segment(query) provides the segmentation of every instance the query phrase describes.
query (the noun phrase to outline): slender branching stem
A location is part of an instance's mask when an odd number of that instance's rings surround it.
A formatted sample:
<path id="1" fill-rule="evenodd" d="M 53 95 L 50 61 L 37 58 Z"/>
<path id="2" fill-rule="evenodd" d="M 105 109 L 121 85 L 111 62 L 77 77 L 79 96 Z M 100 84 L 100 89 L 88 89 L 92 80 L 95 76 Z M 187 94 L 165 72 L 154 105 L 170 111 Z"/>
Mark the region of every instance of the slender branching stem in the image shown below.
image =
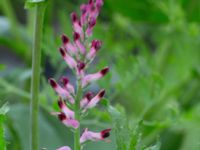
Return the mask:
<path id="1" fill-rule="evenodd" d="M 39 93 L 40 77 L 40 73 L 41 55 L 41 45 L 42 37 L 43 21 L 45 9 L 45 5 L 42 3 L 37 3 L 35 6 L 34 26 L 33 37 L 32 59 L 32 69 L 31 88 L 31 105 L 30 109 L 31 113 L 30 115 L 31 121 L 31 126 L 30 130 L 31 140 L 30 149 L 33 150 L 38 150 L 39 146 L 38 141 L 39 136 L 38 133 L 38 116 L 39 106 L 38 108 L 39 102 Z"/>
<path id="2" fill-rule="evenodd" d="M 78 81 L 77 84 L 77 93 L 75 101 L 75 116 L 76 120 L 78 120 L 80 124 L 80 102 L 82 95 L 82 89 L 80 81 Z M 76 129 L 74 135 L 74 150 L 79 150 L 81 149 L 80 140 L 80 125 L 79 128 Z"/>

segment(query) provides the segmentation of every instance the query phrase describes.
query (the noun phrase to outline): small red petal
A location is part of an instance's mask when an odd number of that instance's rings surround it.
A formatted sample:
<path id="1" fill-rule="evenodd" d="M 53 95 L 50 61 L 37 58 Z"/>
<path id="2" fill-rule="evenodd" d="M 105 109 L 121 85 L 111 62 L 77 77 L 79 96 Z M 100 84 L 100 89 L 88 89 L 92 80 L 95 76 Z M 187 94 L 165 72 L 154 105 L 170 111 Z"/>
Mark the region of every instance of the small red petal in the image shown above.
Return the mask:
<path id="1" fill-rule="evenodd" d="M 80 37 L 79 33 L 75 32 L 74 31 L 74 35 L 73 38 L 74 36 L 74 41 L 81 39 L 80 38 Z"/>
<path id="2" fill-rule="evenodd" d="M 61 112 L 62 113 L 58 114 L 58 118 L 62 121 L 68 118 L 66 116 L 65 114 Z"/>
<path id="3" fill-rule="evenodd" d="M 110 133 L 109 133 L 111 130 L 111 128 L 107 129 L 106 129 L 102 131 L 101 130 L 101 135 L 103 139 L 109 137 L 110 135 Z"/>
<path id="4" fill-rule="evenodd" d="M 95 50 L 99 50 L 100 49 L 102 45 L 102 41 L 96 40 L 95 41 L 92 45 L 94 46 Z"/>
<path id="5" fill-rule="evenodd" d="M 58 104 L 59 108 L 62 108 L 64 104 L 61 98 L 58 100 Z"/>
<path id="6" fill-rule="evenodd" d="M 77 67 L 79 70 L 79 71 L 84 69 L 85 67 L 85 63 L 84 63 L 80 61 L 78 61 L 77 66 Z"/>
<path id="7" fill-rule="evenodd" d="M 89 2 L 89 4 L 93 3 L 93 0 L 89 0 L 88 4 Z"/>
<path id="8" fill-rule="evenodd" d="M 49 80 L 50 85 L 54 88 L 58 87 L 57 86 L 57 84 L 55 80 L 51 78 Z"/>
<path id="9" fill-rule="evenodd" d="M 59 50 L 62 56 L 65 57 L 65 52 L 63 48 L 59 48 Z"/>
<path id="10" fill-rule="evenodd" d="M 89 22 L 89 26 L 90 28 L 94 27 L 96 23 L 96 19 L 95 18 L 91 18 Z"/>
<path id="11" fill-rule="evenodd" d="M 69 42 L 69 38 L 65 35 L 63 34 L 61 37 L 63 43 L 66 44 Z"/>
<path id="12" fill-rule="evenodd" d="M 108 73 L 109 69 L 108 67 L 105 68 L 100 71 L 100 72 L 103 76 Z"/>
<path id="13" fill-rule="evenodd" d="M 80 7 L 80 9 L 83 15 L 84 14 L 87 12 L 87 5 L 86 4 L 82 4 Z"/>
<path id="14" fill-rule="evenodd" d="M 77 14 L 74 12 L 72 13 L 71 14 L 71 18 L 72 22 L 77 22 L 78 20 Z"/>
<path id="15" fill-rule="evenodd" d="M 67 85 L 69 83 L 69 79 L 68 78 L 63 76 L 61 79 L 64 85 Z"/>
<path id="16" fill-rule="evenodd" d="M 99 92 L 99 97 L 102 98 L 105 94 L 105 90 L 104 89 Z"/>
<path id="17" fill-rule="evenodd" d="M 94 96 L 92 92 L 87 92 L 89 93 L 86 93 L 85 97 L 86 97 L 89 102 L 93 97 Z"/>

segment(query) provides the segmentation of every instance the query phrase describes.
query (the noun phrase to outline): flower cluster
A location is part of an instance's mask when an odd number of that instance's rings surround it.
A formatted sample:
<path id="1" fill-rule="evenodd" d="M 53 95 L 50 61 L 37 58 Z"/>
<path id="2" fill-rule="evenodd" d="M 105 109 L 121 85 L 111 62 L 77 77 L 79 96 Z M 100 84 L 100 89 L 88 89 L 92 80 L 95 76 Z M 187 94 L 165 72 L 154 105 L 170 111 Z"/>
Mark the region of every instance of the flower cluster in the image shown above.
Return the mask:
<path id="1" fill-rule="evenodd" d="M 64 76 L 60 79 L 59 83 L 52 78 L 49 79 L 49 82 L 52 87 L 59 96 L 58 105 L 60 109 L 60 112 L 53 112 L 52 114 L 57 116 L 62 123 L 66 126 L 76 130 L 80 130 L 80 118 L 75 116 L 84 114 L 88 109 L 95 107 L 105 94 L 105 89 L 100 90 L 95 96 L 92 92 L 88 92 L 83 96 L 82 91 L 92 82 L 100 79 L 108 73 L 109 69 L 110 68 L 106 67 L 96 73 L 86 74 L 86 71 L 92 61 L 95 57 L 98 51 L 102 45 L 102 41 L 96 39 L 89 42 L 92 35 L 95 24 L 101 8 L 103 4 L 103 0 L 89 0 L 88 4 L 83 4 L 80 6 L 81 14 L 79 18 L 75 12 L 71 13 L 71 18 L 74 32 L 73 33 L 73 41 L 69 41 L 71 40 L 65 34 L 61 37 L 63 45 L 58 49 L 62 57 L 67 64 L 75 73 L 77 81 L 77 91 L 74 87 L 70 82 L 68 78 Z M 80 138 L 80 145 L 88 141 L 92 141 L 105 140 L 110 134 L 110 129 L 106 129 L 100 132 L 94 132 L 90 131 L 86 128 L 82 134 Z M 58 149 L 59 150 L 71 150 L 69 146 L 65 146 Z M 78 96 L 80 90 L 81 92 L 80 96 Z M 78 108 L 80 110 L 74 110 Z M 78 107 L 74 107 L 78 105 Z"/>

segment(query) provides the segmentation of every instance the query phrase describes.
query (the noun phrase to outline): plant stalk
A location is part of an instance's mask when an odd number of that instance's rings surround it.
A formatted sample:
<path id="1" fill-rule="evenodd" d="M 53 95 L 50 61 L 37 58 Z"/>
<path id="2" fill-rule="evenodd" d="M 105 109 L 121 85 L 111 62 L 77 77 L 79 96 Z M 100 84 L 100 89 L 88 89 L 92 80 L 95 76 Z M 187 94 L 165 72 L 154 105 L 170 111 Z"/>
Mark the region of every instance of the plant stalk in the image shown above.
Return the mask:
<path id="1" fill-rule="evenodd" d="M 39 136 L 38 131 L 38 122 L 39 104 L 39 93 L 40 77 L 40 73 L 41 55 L 41 45 L 42 37 L 43 21 L 45 9 L 45 5 L 42 3 L 36 3 L 34 12 L 35 10 L 34 23 L 33 39 L 32 58 L 32 69 L 31 88 L 31 98 L 30 111 L 31 125 L 30 132 L 31 138 L 30 149 L 33 150 L 38 150 L 39 146 L 38 141 Z"/>
<path id="2" fill-rule="evenodd" d="M 82 89 L 80 81 L 78 81 L 77 88 L 77 93 L 75 101 L 75 117 L 78 122 L 79 120 L 79 124 L 80 122 L 80 102 L 82 95 Z M 74 150 L 81 150 L 80 139 L 80 125 L 79 126 L 75 131 L 74 136 Z"/>

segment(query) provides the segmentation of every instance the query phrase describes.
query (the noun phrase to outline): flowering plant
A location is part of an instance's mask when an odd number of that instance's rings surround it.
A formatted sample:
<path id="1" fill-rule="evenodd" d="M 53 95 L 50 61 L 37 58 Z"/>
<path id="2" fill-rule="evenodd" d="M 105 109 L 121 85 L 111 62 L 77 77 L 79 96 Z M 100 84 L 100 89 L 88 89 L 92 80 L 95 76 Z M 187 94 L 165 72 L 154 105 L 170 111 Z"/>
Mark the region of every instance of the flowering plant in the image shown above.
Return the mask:
<path id="1" fill-rule="evenodd" d="M 60 109 L 60 112 L 53 112 L 52 114 L 58 117 L 61 122 L 66 126 L 72 128 L 74 133 L 74 149 L 78 150 L 82 149 L 83 145 L 86 141 L 94 141 L 105 140 L 110 134 L 111 129 L 106 129 L 99 132 L 95 132 L 91 131 L 86 128 L 80 136 L 80 130 L 81 120 L 84 115 L 88 109 L 95 107 L 105 94 L 105 89 L 100 90 L 95 96 L 92 92 L 88 92 L 83 96 L 86 87 L 92 82 L 100 79 L 108 73 L 109 69 L 110 68 L 106 67 L 96 73 L 88 74 L 86 72 L 101 46 L 102 46 L 102 41 L 96 39 L 89 42 L 89 40 L 92 35 L 95 24 L 101 8 L 103 4 L 103 0 L 98 0 L 94 1 L 90 0 L 87 4 L 83 4 L 80 6 L 81 14 L 80 19 L 75 12 L 71 13 L 71 18 L 74 32 L 73 33 L 73 43 L 64 33 L 61 37 L 63 44 L 59 49 L 59 51 L 64 60 L 68 65 L 74 72 L 76 77 L 77 84 L 76 85 L 76 90 L 67 77 L 63 76 L 60 81 L 63 84 L 61 85 L 52 78 L 49 79 L 49 82 L 52 87 L 59 96 L 58 105 Z M 63 146 L 57 150 L 70 150 L 71 148 L 67 146 Z"/>

